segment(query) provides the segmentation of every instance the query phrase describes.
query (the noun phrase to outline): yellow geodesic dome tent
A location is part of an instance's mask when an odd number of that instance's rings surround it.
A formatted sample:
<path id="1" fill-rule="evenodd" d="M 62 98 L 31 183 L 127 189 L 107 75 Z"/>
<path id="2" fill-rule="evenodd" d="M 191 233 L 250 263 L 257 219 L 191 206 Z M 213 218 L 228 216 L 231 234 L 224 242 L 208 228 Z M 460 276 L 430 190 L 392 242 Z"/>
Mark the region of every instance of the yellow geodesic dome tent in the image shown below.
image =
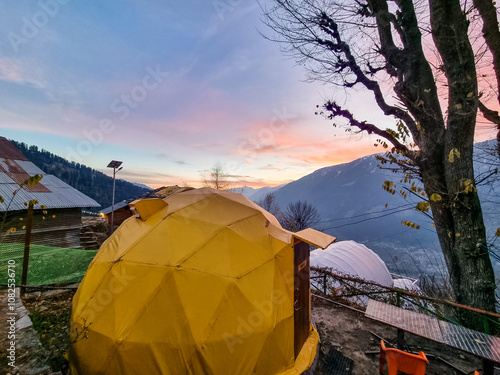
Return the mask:
<path id="1" fill-rule="evenodd" d="M 334 237 L 309 229 L 296 233 L 285 231 L 273 216 L 239 194 L 204 188 L 180 192 L 163 199 L 147 199 L 131 203 L 135 216 L 125 221 L 102 246 L 89 268 L 74 298 L 72 320 L 72 344 L 69 355 L 72 374 L 298 374 L 309 368 L 315 356 L 319 336 L 310 323 L 309 244 L 324 248 L 334 241 Z"/>

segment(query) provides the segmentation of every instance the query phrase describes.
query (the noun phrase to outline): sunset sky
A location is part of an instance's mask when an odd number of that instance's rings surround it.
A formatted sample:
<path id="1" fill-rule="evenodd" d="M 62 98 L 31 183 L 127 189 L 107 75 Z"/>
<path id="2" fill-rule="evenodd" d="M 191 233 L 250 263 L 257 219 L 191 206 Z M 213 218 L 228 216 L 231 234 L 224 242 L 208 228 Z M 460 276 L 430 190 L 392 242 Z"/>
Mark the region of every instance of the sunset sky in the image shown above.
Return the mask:
<path id="1" fill-rule="evenodd" d="M 0 135 L 40 147 L 73 161 L 79 162 L 109 174 L 106 166 L 111 159 L 124 161 L 119 177 L 155 187 L 176 184 L 199 186 L 200 175 L 216 162 L 224 163 L 228 172 L 239 185 L 260 186 L 281 184 L 301 177 L 321 167 L 347 162 L 381 150 L 373 147 L 375 137 L 348 134 L 332 127 L 332 123 L 314 114 L 316 105 L 327 99 L 338 99 L 362 115 L 362 119 L 389 126 L 393 120 L 383 117 L 369 96 L 360 92 L 348 98 L 344 91 L 317 83 L 306 83 L 303 69 L 281 54 L 278 45 L 264 39 L 258 32 L 269 32 L 261 21 L 261 11 L 254 0 L 186 1 L 143 1 L 136 0 L 85 2 L 73 0 L 43 0 L 36 2 L 3 1 L 0 6 Z"/>

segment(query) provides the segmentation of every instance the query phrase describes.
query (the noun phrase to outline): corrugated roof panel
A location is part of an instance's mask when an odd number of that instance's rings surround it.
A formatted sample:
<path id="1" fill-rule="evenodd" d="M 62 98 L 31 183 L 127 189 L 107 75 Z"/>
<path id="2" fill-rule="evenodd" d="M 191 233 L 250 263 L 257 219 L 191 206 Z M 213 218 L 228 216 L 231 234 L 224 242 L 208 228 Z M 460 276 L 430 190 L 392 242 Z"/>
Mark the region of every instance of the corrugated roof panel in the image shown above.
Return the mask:
<path id="1" fill-rule="evenodd" d="M 3 137 L 0 137 L 0 195 L 6 201 L 0 207 L 0 211 L 5 211 L 8 206 L 9 211 L 25 209 L 25 202 L 35 199 L 39 201 L 38 207 L 42 205 L 48 208 L 72 208 L 101 207 L 96 201 L 52 175 L 44 174 L 42 170 L 26 159 L 22 153 L 11 143 Z M 41 182 L 28 190 L 24 189 L 19 189 L 19 183 L 23 183 L 27 176 L 33 176 L 37 174 L 43 174 Z M 13 197 L 13 192 L 17 190 L 17 194 Z"/>
<path id="2" fill-rule="evenodd" d="M 58 196 L 53 198 L 47 197 L 46 201 L 51 203 L 52 205 L 56 205 L 58 199 L 62 207 L 98 207 L 100 206 L 96 201 L 70 186 L 56 177 L 52 175 L 44 175 L 41 182 L 54 193 Z"/>
<path id="3" fill-rule="evenodd" d="M 116 202 L 115 201 L 114 208 L 115 211 L 119 209 L 127 206 L 128 204 L 126 200 L 122 200 L 124 201 Z M 106 214 L 106 215 L 111 213 L 112 211 L 112 207 L 114 206 L 110 206 L 106 208 L 101 210 L 100 213 Z"/>
<path id="4" fill-rule="evenodd" d="M 28 160 L 17 147 L 4 137 L 0 137 L 0 158 L 12 159 L 17 160 Z"/>
<path id="5" fill-rule="evenodd" d="M 6 173 L 0 173 L 0 184 L 6 184 L 15 183 Z"/>
<path id="6" fill-rule="evenodd" d="M 17 164 L 21 167 L 31 176 L 38 174 L 44 174 L 44 172 L 34 164 L 32 162 L 23 160 L 15 160 Z"/>
<path id="7" fill-rule="evenodd" d="M 24 189 L 20 189 L 10 204 L 9 211 L 14 210 L 20 210 L 25 209 L 24 203 L 34 199 L 40 201 L 38 206 L 43 205 L 50 208 L 99 207 L 100 205 L 94 200 L 60 180 L 56 177 L 51 175 L 45 175 L 42 179 L 43 184 L 52 191 L 50 192 L 29 192 Z M 8 182 L 6 183 L 0 183 L 0 196 L 4 197 L 5 203 L 0 205 L 0 211 L 5 211 L 14 191 L 18 189 L 18 185 L 11 181 L 9 184 L 4 173 L 0 173 L 0 176 L 4 175 L 0 180 Z"/>

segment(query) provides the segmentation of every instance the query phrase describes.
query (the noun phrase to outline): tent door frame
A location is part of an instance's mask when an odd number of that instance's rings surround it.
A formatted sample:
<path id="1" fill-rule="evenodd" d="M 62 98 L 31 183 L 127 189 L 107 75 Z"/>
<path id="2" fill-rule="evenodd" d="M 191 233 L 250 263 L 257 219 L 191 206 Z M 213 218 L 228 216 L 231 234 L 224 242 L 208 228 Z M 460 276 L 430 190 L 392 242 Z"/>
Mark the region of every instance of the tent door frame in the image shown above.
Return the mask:
<path id="1" fill-rule="evenodd" d="M 294 354 L 296 359 L 304 344 L 307 340 L 309 336 L 310 324 L 310 261 L 309 257 L 310 255 L 309 246 L 306 242 L 301 241 L 294 243 Z"/>

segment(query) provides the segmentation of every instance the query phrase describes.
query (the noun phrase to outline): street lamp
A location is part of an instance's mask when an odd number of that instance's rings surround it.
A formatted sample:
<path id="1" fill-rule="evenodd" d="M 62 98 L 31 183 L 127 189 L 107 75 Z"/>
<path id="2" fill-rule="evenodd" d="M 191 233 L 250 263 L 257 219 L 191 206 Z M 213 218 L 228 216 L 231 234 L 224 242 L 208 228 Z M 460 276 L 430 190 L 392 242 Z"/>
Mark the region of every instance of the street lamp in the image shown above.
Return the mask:
<path id="1" fill-rule="evenodd" d="M 108 165 L 107 167 L 109 168 L 113 168 L 113 182 L 112 201 L 111 222 L 111 227 L 110 234 L 114 233 L 113 232 L 114 218 L 114 210 L 115 190 L 115 180 L 116 172 L 120 171 L 123 167 L 120 167 L 122 163 L 121 161 L 112 160 Z"/>

